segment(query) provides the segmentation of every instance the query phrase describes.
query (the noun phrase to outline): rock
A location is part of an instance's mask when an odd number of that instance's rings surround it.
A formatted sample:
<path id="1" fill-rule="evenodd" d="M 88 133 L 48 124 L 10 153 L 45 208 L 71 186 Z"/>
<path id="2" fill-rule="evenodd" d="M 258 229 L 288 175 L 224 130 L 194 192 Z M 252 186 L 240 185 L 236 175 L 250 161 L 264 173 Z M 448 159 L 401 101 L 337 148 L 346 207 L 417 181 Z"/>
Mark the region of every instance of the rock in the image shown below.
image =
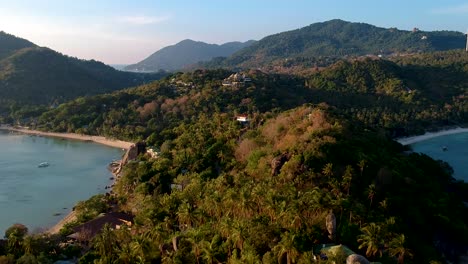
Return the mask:
<path id="1" fill-rule="evenodd" d="M 130 147 L 124 156 L 123 161 L 122 159 L 122 164 L 125 164 L 132 160 L 135 160 L 138 156 L 138 155 L 146 153 L 146 143 L 144 142 L 137 142 Z"/>
<path id="2" fill-rule="evenodd" d="M 326 225 L 330 240 L 334 241 L 335 240 L 336 232 L 336 218 L 332 210 L 330 210 L 330 211 L 326 218 Z"/>
<path id="3" fill-rule="evenodd" d="M 274 158 L 271 162 L 271 175 L 274 176 L 278 175 L 280 173 L 281 169 L 285 162 L 289 161 L 290 155 L 286 153 L 285 154 L 281 154 L 281 155 Z"/>
<path id="4" fill-rule="evenodd" d="M 370 262 L 364 257 L 360 255 L 356 254 L 351 254 L 353 255 L 348 256 L 346 260 L 346 264 L 370 264 Z"/>

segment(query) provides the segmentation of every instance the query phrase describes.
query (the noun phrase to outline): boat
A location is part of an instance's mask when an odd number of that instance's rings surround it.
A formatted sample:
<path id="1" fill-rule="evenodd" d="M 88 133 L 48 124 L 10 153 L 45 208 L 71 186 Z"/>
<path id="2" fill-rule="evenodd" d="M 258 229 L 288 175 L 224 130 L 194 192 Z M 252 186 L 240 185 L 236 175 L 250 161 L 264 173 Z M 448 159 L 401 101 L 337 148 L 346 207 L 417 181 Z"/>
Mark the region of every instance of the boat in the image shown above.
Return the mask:
<path id="1" fill-rule="evenodd" d="M 39 164 L 38 167 L 41 168 L 48 167 L 50 164 L 47 162 L 43 162 Z"/>
<path id="2" fill-rule="evenodd" d="M 442 147 L 442 151 L 445 151 L 443 152 L 447 151 L 448 151 L 448 150 L 447 146 L 444 146 Z"/>

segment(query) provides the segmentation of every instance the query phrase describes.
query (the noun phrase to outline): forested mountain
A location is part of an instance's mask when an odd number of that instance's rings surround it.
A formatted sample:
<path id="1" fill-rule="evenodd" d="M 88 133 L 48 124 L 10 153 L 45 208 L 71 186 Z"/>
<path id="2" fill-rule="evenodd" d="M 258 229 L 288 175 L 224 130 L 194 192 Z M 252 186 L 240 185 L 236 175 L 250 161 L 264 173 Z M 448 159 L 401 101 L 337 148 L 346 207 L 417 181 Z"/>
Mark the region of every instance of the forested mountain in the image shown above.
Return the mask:
<path id="1" fill-rule="evenodd" d="M 80 241 L 65 248 L 43 236 L 7 236 L 8 242 L 0 250 L 9 254 L 10 259 L 25 256 L 38 259 L 56 260 L 64 256 L 81 258 L 80 263 L 264 263 L 311 263 L 325 243 L 343 244 L 373 261 L 384 263 L 436 263 L 446 261 L 456 262 L 468 247 L 468 237 L 467 184 L 452 179 L 452 170 L 446 163 L 415 153 L 393 141 L 392 137 L 425 132 L 428 128 L 468 124 L 468 83 L 468 55 L 460 51 L 449 51 L 398 58 L 393 61 L 372 58 L 338 60 L 330 66 L 306 75 L 269 74 L 258 70 L 248 70 L 234 78 L 229 70 L 201 70 L 173 74 L 161 80 L 137 87 L 94 96 L 81 97 L 44 112 L 28 112 L 14 111 L 6 121 L 17 122 L 42 130 L 103 135 L 119 139 L 144 140 L 158 152 L 158 157 L 140 156 L 137 161 L 127 164 L 111 195 L 94 197 L 76 207 L 79 221 L 90 219 L 107 210 L 110 204 L 135 215 L 135 222 L 131 229 L 112 230 L 107 227 L 89 243 Z M 323 263 L 345 263 L 343 255 L 330 255 Z M 247 115 L 248 122 L 237 122 L 236 116 Z M 67 236 L 75 222 L 61 231 Z"/>
<path id="2" fill-rule="evenodd" d="M 15 52 L 23 48 L 36 47 L 36 45 L 24 39 L 19 38 L 2 31 L 0 31 L 0 60 L 11 55 Z"/>
<path id="3" fill-rule="evenodd" d="M 107 227 L 89 244 L 76 244 L 66 249 L 47 250 L 46 258 L 57 259 L 62 254 L 70 257 L 79 255 L 82 263 L 94 262 L 113 263 L 119 259 L 126 263 L 145 262 L 214 263 L 289 263 L 311 263 L 325 243 L 343 244 L 374 261 L 385 263 L 427 263 L 445 260 L 455 262 L 468 246 L 468 210 L 463 204 L 465 185 L 451 178 L 451 169 L 447 164 L 435 161 L 424 155 L 409 153 L 408 149 L 389 139 L 384 131 L 395 126 L 410 127 L 454 120 L 460 112 L 452 108 L 448 111 L 426 99 L 428 92 L 423 89 L 413 98 L 402 97 L 397 84 L 388 83 L 388 94 L 379 88 L 382 80 L 401 78 L 401 68 L 392 62 L 367 60 L 351 62 L 341 62 L 320 75 L 310 77 L 307 87 L 304 79 L 281 75 L 269 75 L 256 71 L 248 72 L 253 82 L 241 87 L 221 86 L 221 80 L 231 74 L 226 71 L 200 71 L 175 75 L 148 85 L 98 96 L 77 99 L 42 115 L 37 128 L 99 134 L 123 138 L 144 139 L 158 150 L 159 156 L 154 159 L 144 156 L 127 165 L 114 190 L 120 209 L 135 214 L 135 223 L 131 229 L 112 230 Z M 78 218 L 89 219 L 106 210 L 109 197 L 97 196 L 77 207 Z M 367 92 L 361 91 L 362 80 L 354 79 L 364 68 L 370 72 L 366 78 Z M 345 263 L 343 255 L 329 255 L 328 263 Z M 249 122 L 242 124 L 235 119 L 238 113 L 248 114 Z M 331 75 L 340 76 L 337 83 L 319 86 L 315 82 L 329 83 Z M 401 100 L 401 112 L 386 107 Z M 353 88 L 346 92 L 341 85 L 346 79 Z M 43 241 L 44 237 L 29 236 L 24 239 Z M 25 252 L 20 246 L 13 251 L 19 256 Z M 90 251 L 81 257 L 76 247 Z M 335 219 L 337 225 L 329 225 L 329 219 Z M 328 102 L 315 105 L 307 102 Z M 383 70 L 391 72 L 383 77 Z M 383 92 L 389 97 L 382 100 Z"/>
<path id="4" fill-rule="evenodd" d="M 39 120 L 39 124 L 46 125 L 44 129 L 59 131 L 77 131 L 94 134 L 101 134 L 113 137 L 124 137 L 128 139 L 144 139 L 157 131 L 154 138 L 163 139 L 158 133 L 165 129 L 171 130 L 175 121 L 189 120 L 201 113 L 219 111 L 229 113 L 262 113 L 275 110 L 282 111 L 308 103 L 326 103 L 337 108 L 342 115 L 375 129 L 384 129 L 390 136 L 401 136 L 422 132 L 432 127 L 467 124 L 468 104 L 465 99 L 467 95 L 468 61 L 465 54 L 460 52 L 445 52 L 438 55 L 452 60 L 451 66 L 437 65 L 441 60 L 427 60 L 428 64 L 419 64 L 417 58 L 400 64 L 385 60 L 366 59 L 362 60 L 340 61 L 329 67 L 313 74 L 303 77 L 275 74 L 266 74 L 255 69 L 245 73 L 253 80 L 242 86 L 221 86 L 223 79 L 229 76 L 231 72 L 223 70 L 209 71 L 196 71 L 191 73 L 177 74 L 160 81 L 136 88 L 96 97 L 84 98 L 67 103 L 43 115 Z M 108 107 L 102 108 L 102 103 Z"/>
<path id="5" fill-rule="evenodd" d="M 239 51 L 227 58 L 219 58 L 204 65 L 210 67 L 217 67 L 221 66 L 250 68 L 255 67 L 262 67 L 276 61 L 326 57 L 336 57 L 370 55 L 387 55 L 395 53 L 409 53 L 447 50 L 464 48 L 465 42 L 464 33 L 449 31 L 435 31 L 429 32 L 417 30 L 409 31 L 392 28 L 382 28 L 363 23 L 355 23 L 338 20 L 333 20 L 325 22 L 312 24 L 306 27 L 268 36 L 248 47 Z"/>
<path id="6" fill-rule="evenodd" d="M 202 42 L 186 39 L 174 45 L 163 48 L 149 56 L 149 57 L 138 63 L 125 67 L 125 70 L 129 71 L 148 72 L 155 72 L 160 70 L 171 71 L 183 69 L 185 67 L 201 61 L 207 61 L 215 57 L 226 57 L 241 49 L 249 46 L 255 42 L 253 40 L 245 42 L 231 42 L 220 45 L 214 44 L 209 44 Z"/>
<path id="7" fill-rule="evenodd" d="M 0 52 L 5 55 L 0 58 L 0 114 L 4 114 L 10 107 L 16 104 L 37 105 L 51 105 L 63 102 L 81 96 L 98 94 L 138 85 L 158 78 L 162 74 L 141 74 L 118 71 L 100 62 L 92 60 L 88 61 L 66 56 L 47 48 L 39 47 L 25 40 L 0 32 Z"/>

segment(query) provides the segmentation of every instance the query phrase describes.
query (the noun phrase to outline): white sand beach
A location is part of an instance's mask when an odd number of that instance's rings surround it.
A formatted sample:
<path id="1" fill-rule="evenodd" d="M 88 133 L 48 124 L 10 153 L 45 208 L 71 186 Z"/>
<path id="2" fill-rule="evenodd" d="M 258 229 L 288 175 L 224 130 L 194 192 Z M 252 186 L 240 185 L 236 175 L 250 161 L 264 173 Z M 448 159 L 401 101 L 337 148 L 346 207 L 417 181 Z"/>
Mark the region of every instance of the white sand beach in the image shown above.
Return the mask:
<path id="1" fill-rule="evenodd" d="M 1 125 L 0 130 L 5 130 L 17 132 L 27 134 L 40 136 L 53 137 L 59 138 L 76 140 L 85 141 L 90 141 L 107 146 L 125 149 L 129 149 L 133 142 L 127 142 L 119 140 L 110 139 L 102 136 L 96 136 L 84 135 L 72 133 L 62 133 L 46 132 L 34 130 L 23 128 L 17 128 L 9 126 Z"/>
<path id="2" fill-rule="evenodd" d="M 418 142 L 437 137 L 447 135 L 449 135 L 468 132 L 468 128 L 462 128 L 458 127 L 453 129 L 443 130 L 436 132 L 426 132 L 426 133 L 422 135 L 403 138 L 396 139 L 396 141 L 403 145 L 409 145 Z"/>

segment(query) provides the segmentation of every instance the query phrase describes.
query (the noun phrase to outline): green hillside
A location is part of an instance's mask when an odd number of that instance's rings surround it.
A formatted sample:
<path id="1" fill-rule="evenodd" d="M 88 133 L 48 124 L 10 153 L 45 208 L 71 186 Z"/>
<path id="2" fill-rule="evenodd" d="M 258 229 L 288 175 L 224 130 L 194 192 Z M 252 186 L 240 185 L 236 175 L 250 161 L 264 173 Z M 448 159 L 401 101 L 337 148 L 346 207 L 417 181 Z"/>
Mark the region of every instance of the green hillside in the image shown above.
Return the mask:
<path id="1" fill-rule="evenodd" d="M 226 57 L 231 55 L 241 49 L 249 46 L 255 41 L 239 42 L 231 42 L 220 45 L 214 44 L 208 44 L 203 42 L 187 39 L 176 44 L 161 49 L 151 55 L 142 61 L 132 65 L 126 66 L 124 70 L 142 72 L 154 72 L 162 70 L 169 71 L 181 70 L 182 69 L 198 62 L 207 61 L 215 57 L 219 57 L 221 56 Z"/>
<path id="2" fill-rule="evenodd" d="M 0 60 L 1 60 L 11 55 L 15 52 L 21 49 L 26 48 L 36 47 L 36 45 L 24 39 L 19 38 L 9 34 L 3 31 L 0 31 Z"/>
<path id="3" fill-rule="evenodd" d="M 464 33 L 449 31 L 435 31 L 429 32 L 417 30 L 413 31 L 399 30 L 395 28 L 382 28 L 363 23 L 353 23 L 336 19 L 321 23 L 317 23 L 298 29 L 268 36 L 225 59 L 218 59 L 205 65 L 213 67 L 217 66 L 240 67 L 246 68 L 261 67 L 278 60 L 304 58 L 339 57 L 369 55 L 387 55 L 395 53 L 407 53 L 439 51 L 464 48 L 465 42 Z"/>
<path id="4" fill-rule="evenodd" d="M 180 121 L 189 122 L 193 117 L 205 112 L 246 113 L 251 114 L 286 110 L 308 103 L 324 103 L 338 108 L 341 114 L 374 129 L 384 129 L 390 136 L 401 136 L 422 132 L 427 129 L 453 125 L 462 125 L 467 123 L 468 104 L 464 99 L 467 95 L 468 87 L 465 81 L 468 77 L 467 62 L 459 55 L 448 52 L 446 56 L 459 57 L 458 61 L 449 67 L 413 64 L 399 65 L 391 61 L 370 59 L 350 61 L 341 61 L 317 73 L 304 77 L 275 74 L 267 74 L 257 71 L 246 72 L 253 80 L 242 87 L 226 87 L 221 85 L 223 79 L 229 76 L 231 72 L 223 70 L 211 71 L 199 71 L 173 75 L 163 80 L 136 88 L 96 97 L 82 98 L 72 101 L 44 114 L 39 120 L 44 129 L 59 131 L 84 131 L 93 134 L 102 134 L 113 137 L 123 137 L 129 139 L 143 139 L 157 132 L 154 136 L 160 142 L 165 137 L 158 134 L 164 130 L 169 131 Z M 433 74 L 428 82 L 426 77 L 428 73 Z M 108 107 L 102 108 L 102 103 Z"/>
<path id="5" fill-rule="evenodd" d="M 29 119 L 20 111 L 13 112 L 9 119 L 40 130 L 81 133 L 130 140 L 143 140 L 158 151 L 158 158 L 142 156 L 126 165 L 113 191 L 113 196 L 96 196 L 77 205 L 78 220 L 61 231 L 65 236 L 71 232 L 70 227 L 106 211 L 109 203 L 135 215 L 135 222 L 131 229 L 112 230 L 107 227 L 90 242 L 79 243 L 63 248 L 58 247 L 60 239 L 26 236 L 23 241 L 37 241 L 31 246 L 46 244 L 55 249 L 45 251 L 37 247 L 34 252 L 49 252 L 35 257 L 56 260 L 63 254 L 70 258 L 77 256 L 82 263 L 287 263 L 310 263 L 325 244 L 342 244 L 373 261 L 384 263 L 427 263 L 435 261 L 456 263 L 468 246 L 468 212 L 465 205 L 467 184 L 451 178 L 453 171 L 448 164 L 414 152 L 392 140 L 393 137 L 421 133 L 428 129 L 468 123 L 467 83 L 468 71 L 466 54 L 459 51 L 450 51 L 400 58 L 395 61 L 375 59 L 341 60 L 308 76 L 269 74 L 256 70 L 243 72 L 250 80 L 234 84 L 225 81 L 233 72 L 225 70 L 202 70 L 173 74 L 161 80 L 137 87 L 94 96 L 81 97 L 44 112 L 30 113 Z M 14 252 L 17 259 L 26 252 L 25 247 L 13 247 L 11 243 L 3 247 L 3 252 Z M 323 263 L 344 263 L 344 255 L 330 255 Z M 235 119 L 240 114 L 248 115 L 249 123 L 240 123 Z M 9 241 L 22 241 L 16 236 L 10 236 Z"/>
<path id="6" fill-rule="evenodd" d="M 29 42 L 4 33 L 0 33 L 0 48 L 5 56 L 0 58 L 0 115 L 5 115 L 15 109 L 39 106 L 52 106 L 80 96 L 93 95 L 109 92 L 128 87 L 135 86 L 160 78 L 163 73 L 147 74 L 141 74 L 118 71 L 100 62 L 92 60 L 88 61 L 66 56 L 50 49 L 36 46 Z"/>

